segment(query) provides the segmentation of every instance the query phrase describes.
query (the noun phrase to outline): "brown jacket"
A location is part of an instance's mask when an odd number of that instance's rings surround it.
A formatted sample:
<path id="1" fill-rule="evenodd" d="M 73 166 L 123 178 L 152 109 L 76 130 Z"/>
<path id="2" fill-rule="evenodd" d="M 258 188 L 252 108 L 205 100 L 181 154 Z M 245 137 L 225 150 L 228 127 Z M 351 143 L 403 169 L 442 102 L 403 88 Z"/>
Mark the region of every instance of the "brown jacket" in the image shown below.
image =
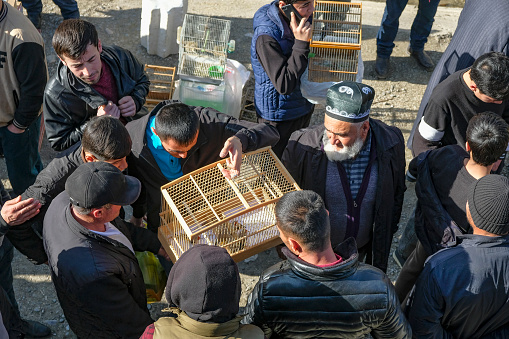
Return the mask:
<path id="1" fill-rule="evenodd" d="M 205 323 L 197 321 L 191 318 L 184 312 L 176 308 L 171 311 L 177 314 L 177 318 L 165 317 L 161 318 L 153 324 L 155 325 L 154 339 L 164 338 L 165 339 L 199 339 L 203 338 L 230 339 L 264 339 L 264 335 L 262 330 L 256 326 L 252 325 L 240 325 L 241 317 L 237 317 L 225 323 Z"/>

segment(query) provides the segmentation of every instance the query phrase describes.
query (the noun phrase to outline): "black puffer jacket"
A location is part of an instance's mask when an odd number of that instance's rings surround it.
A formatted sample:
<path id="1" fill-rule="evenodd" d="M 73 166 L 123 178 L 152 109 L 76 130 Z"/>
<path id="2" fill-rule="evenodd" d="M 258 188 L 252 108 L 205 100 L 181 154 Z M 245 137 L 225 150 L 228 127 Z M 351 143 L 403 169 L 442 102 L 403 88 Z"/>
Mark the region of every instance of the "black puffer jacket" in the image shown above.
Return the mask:
<path id="1" fill-rule="evenodd" d="M 97 114 L 97 108 L 102 105 L 107 104 L 107 100 L 90 86 L 74 76 L 64 64 L 60 62 L 56 72 L 51 78 L 45 88 L 43 109 L 47 136 L 51 146 L 59 152 L 71 146 L 81 139 L 84 123 Z M 109 66 L 116 81 L 119 97 L 131 96 L 136 104 L 136 113 L 141 110 L 149 90 L 150 83 L 143 66 L 129 51 L 117 46 L 108 47 L 104 46 L 101 55 L 101 60 Z"/>
<path id="2" fill-rule="evenodd" d="M 134 253 L 121 243 L 88 230 L 77 222 L 71 214 L 69 195 L 63 191 L 51 204 L 44 221 L 43 240 L 48 257 L 53 281 L 61 307 L 72 330 L 79 338 L 139 338 L 147 326 L 153 322 L 146 306 L 146 291 L 141 271 Z M 132 244 L 135 251 L 149 251 L 157 253 L 161 246 L 155 234 L 145 229 L 123 222 L 119 217 L 111 223 L 121 231 Z"/>
<path id="3" fill-rule="evenodd" d="M 378 164 L 378 179 L 376 193 L 375 211 L 371 249 L 365 261 L 386 272 L 393 235 L 397 230 L 403 203 L 404 193 L 406 189 L 405 182 L 405 163 L 404 141 L 401 131 L 397 128 L 386 124 L 378 120 L 369 119 L 370 129 L 376 143 L 376 160 Z M 297 131 L 292 134 L 282 158 L 283 163 L 301 188 L 315 191 L 325 200 L 325 189 L 328 159 L 323 149 L 322 139 L 325 128 L 322 124 Z"/>
<path id="4" fill-rule="evenodd" d="M 357 246 L 353 238 L 349 238 L 335 248 L 335 252 L 345 260 L 333 267 L 321 268 L 310 264 L 300 259 L 285 248 L 283 250 L 288 259 L 271 267 L 263 273 L 248 300 L 247 310 L 248 314 L 243 322 L 260 326 L 271 339 L 276 338 L 364 338 L 369 332 L 376 338 L 388 338 L 392 339 L 411 338 L 411 328 L 402 312 L 394 289 L 388 277 L 381 271 L 369 265 L 358 262 Z"/>
<path id="5" fill-rule="evenodd" d="M 52 200 L 65 189 L 65 183 L 67 179 L 74 171 L 78 167 L 85 162 L 82 153 L 81 140 L 79 142 L 65 151 L 57 155 L 37 177 L 35 182 L 22 194 L 22 200 L 32 198 L 39 201 L 42 205 L 39 214 L 22 224 L 10 228 L 7 236 L 11 242 L 19 251 L 37 264 L 41 264 L 47 262 L 47 256 L 44 250 L 42 239 L 43 220 Z"/>
<path id="6" fill-rule="evenodd" d="M 219 154 L 226 140 L 232 136 L 237 136 L 241 141 L 244 152 L 253 151 L 260 148 L 274 145 L 279 139 L 279 135 L 275 127 L 267 124 L 260 124 L 239 120 L 210 108 L 196 107 L 191 106 L 199 117 L 200 123 L 198 138 L 196 143 L 189 151 L 186 158 L 181 160 L 182 172 L 186 174 L 221 159 Z M 168 100 L 160 103 L 151 112 L 141 119 L 128 123 L 126 127 L 132 139 L 132 151 L 128 158 L 128 168 L 129 174 L 139 179 L 142 184 L 142 192 L 139 199 L 133 206 L 133 215 L 140 218 L 147 212 L 148 228 L 156 232 L 160 222 L 159 215 L 161 207 L 161 192 L 160 187 L 168 183 L 168 181 L 159 168 L 147 145 L 146 136 L 146 128 L 149 118 L 154 115 L 165 105 L 176 101 Z"/>

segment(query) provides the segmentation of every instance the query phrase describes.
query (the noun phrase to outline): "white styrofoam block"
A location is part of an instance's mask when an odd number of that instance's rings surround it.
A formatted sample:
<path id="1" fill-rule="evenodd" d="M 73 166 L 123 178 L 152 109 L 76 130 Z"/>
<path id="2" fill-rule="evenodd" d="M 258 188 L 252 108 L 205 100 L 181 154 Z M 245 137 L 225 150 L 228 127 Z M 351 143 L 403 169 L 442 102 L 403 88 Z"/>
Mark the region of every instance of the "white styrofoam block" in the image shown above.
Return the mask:
<path id="1" fill-rule="evenodd" d="M 177 30 L 178 26 L 182 26 L 183 20 L 188 8 L 188 0 L 142 0 L 142 15 L 140 29 L 141 46 L 144 46 L 149 54 L 155 54 L 161 57 L 166 57 L 171 54 L 178 54 L 179 47 L 176 41 L 177 37 Z"/>

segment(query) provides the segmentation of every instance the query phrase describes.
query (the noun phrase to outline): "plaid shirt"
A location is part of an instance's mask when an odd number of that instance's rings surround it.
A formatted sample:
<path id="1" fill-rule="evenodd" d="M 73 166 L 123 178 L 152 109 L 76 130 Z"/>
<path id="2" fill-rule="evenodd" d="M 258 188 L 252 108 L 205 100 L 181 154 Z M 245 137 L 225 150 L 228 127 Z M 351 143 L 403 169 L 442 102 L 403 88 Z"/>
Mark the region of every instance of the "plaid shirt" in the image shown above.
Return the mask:
<path id="1" fill-rule="evenodd" d="M 356 198 L 359 190 L 361 186 L 365 171 L 368 166 L 370 158 L 371 144 L 371 132 L 370 130 L 364 147 L 361 150 L 356 158 L 342 161 L 340 163 L 343 167 L 345 169 L 350 187 L 352 197 Z"/>

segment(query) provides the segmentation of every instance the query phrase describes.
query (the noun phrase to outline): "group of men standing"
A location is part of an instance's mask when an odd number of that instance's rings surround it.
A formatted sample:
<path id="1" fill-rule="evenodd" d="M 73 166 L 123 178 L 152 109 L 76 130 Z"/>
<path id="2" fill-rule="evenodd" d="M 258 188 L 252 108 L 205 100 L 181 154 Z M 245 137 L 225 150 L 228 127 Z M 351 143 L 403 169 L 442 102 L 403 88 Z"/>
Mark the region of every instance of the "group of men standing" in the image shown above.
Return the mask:
<path id="1" fill-rule="evenodd" d="M 51 333 L 45 325 L 20 320 L 12 288 L 12 244 L 35 263 L 48 263 L 57 294 L 71 329 L 81 338 L 136 338 L 143 334 L 162 337 L 166 327 L 181 333 L 223 338 L 233 333 L 249 338 L 365 336 L 368 332 L 380 337 L 407 338 L 412 336 L 471 337 L 505 333 L 509 273 L 494 268 L 507 266 L 509 222 L 509 180 L 489 172 L 498 170 L 509 141 L 509 57 L 497 52 L 482 54 L 470 68 L 456 72 L 435 87 L 413 137 L 414 158 L 409 172 L 417 181 L 418 202 L 415 215 L 416 244 L 394 288 L 386 274 L 392 238 L 398 227 L 406 187 L 404 142 L 401 130 L 369 117 L 376 89 L 357 82 L 341 82 L 328 89 L 324 123 L 307 128 L 314 108 L 300 93 L 300 78 L 307 66 L 313 2 L 309 0 L 290 0 L 268 3 L 255 14 L 251 55 L 255 80 L 255 103 L 259 123 L 238 120 L 210 108 L 194 107 L 170 100 L 160 103 L 148 115 L 141 112 L 150 84 L 141 64 L 124 48 L 103 46 L 93 25 L 80 19 L 65 20 L 56 30 L 52 45 L 60 59 L 57 71 L 48 82 L 41 37 L 24 17 L 10 6 L 0 2 L 0 26 L 19 33 L 1 37 L 10 48 L 0 78 L 6 84 L 0 108 L 5 117 L 0 134 L 16 199 L 3 199 L 0 222 L 1 247 L 0 300 L 9 300 L 9 307 L 0 307 L 4 326 L 13 335 L 47 336 Z M 154 325 L 146 307 L 145 289 L 134 251 L 149 250 L 164 260 L 169 259 L 156 236 L 161 206 L 161 185 L 229 155 L 232 168 L 223 173 L 228 177 L 238 176 L 242 153 L 270 145 L 303 190 L 284 196 L 276 206 L 276 219 L 287 260 L 265 271 L 250 296 L 244 321 L 259 326 L 264 332 L 241 325 L 238 318 L 239 271 L 223 251 L 198 247 L 190 251 L 185 262 L 201 262 L 204 273 L 199 277 L 180 261 L 172 268 L 166 295 L 178 308 L 176 321 L 165 320 Z M 41 104 L 51 147 L 63 152 L 43 170 L 37 151 Z M 30 167 L 14 162 L 9 146 L 19 152 L 18 135 L 29 138 L 22 144 L 34 151 L 22 153 Z M 422 63 L 425 58 L 422 40 L 411 45 L 411 52 Z M 123 204 L 134 206 L 131 222 L 120 219 Z M 32 174 L 16 184 L 16 173 L 21 166 Z M 221 284 L 229 284 L 229 300 L 220 299 Z M 282 9 L 289 4 L 295 11 L 288 17 Z M 466 281 L 475 282 L 459 290 L 456 285 Z M 191 297 L 189 285 L 201 291 Z M 200 283 L 211 277 L 217 285 Z M 449 264 L 454 266 L 449 275 L 443 273 Z M 139 228 L 146 216 L 148 229 Z M 480 316 L 466 310 L 482 309 Z M 209 299 L 207 289 L 218 293 Z M 220 264 L 224 273 L 213 271 Z M 390 1 L 384 18 L 390 15 Z"/>

